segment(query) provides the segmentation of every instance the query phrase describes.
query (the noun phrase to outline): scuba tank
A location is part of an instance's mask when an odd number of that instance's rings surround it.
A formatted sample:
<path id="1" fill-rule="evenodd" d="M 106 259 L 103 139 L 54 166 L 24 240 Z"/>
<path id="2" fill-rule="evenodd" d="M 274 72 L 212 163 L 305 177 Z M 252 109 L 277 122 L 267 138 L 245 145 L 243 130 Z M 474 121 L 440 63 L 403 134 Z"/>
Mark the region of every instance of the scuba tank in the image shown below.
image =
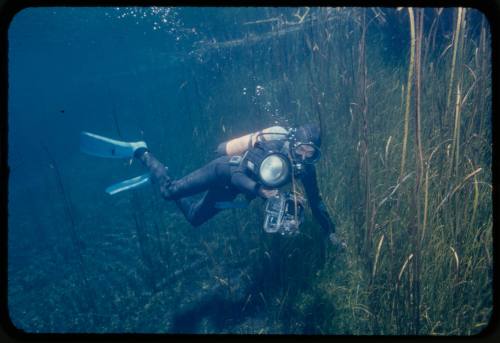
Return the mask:
<path id="1" fill-rule="evenodd" d="M 288 134 L 288 130 L 280 126 L 273 126 L 253 133 L 247 134 L 243 136 L 221 143 L 218 147 L 216 151 L 221 155 L 226 155 L 230 156 L 237 155 L 242 155 L 246 151 L 253 147 L 257 141 L 262 141 L 283 140 L 287 138 Z"/>

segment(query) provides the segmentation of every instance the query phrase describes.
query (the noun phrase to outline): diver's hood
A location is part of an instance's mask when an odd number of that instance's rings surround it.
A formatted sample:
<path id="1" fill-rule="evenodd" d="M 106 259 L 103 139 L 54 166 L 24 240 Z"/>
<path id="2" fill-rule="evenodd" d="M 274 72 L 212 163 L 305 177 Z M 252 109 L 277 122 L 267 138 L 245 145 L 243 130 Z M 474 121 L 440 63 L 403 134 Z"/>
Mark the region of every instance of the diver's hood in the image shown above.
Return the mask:
<path id="1" fill-rule="evenodd" d="M 321 145 L 321 133 L 319 125 L 315 124 L 304 124 L 306 125 L 299 126 L 294 133 L 296 141 L 303 143 L 313 143 L 318 149 Z"/>
<path id="2" fill-rule="evenodd" d="M 319 125 L 315 124 L 306 124 L 290 130 L 290 152 L 295 166 L 298 166 L 303 163 L 307 164 L 311 164 L 315 163 L 319 160 L 321 153 L 320 149 L 321 141 L 321 133 Z M 302 160 L 296 153 L 296 149 L 302 145 L 307 145 L 313 147 L 315 152 L 314 155 L 306 160 Z"/>

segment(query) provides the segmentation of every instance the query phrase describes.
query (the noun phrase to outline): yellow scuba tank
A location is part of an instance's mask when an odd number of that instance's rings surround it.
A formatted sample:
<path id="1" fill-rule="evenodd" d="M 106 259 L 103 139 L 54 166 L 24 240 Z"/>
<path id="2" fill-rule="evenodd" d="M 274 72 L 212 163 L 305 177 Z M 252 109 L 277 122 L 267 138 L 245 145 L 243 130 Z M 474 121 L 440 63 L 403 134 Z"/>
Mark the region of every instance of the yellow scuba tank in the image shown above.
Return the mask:
<path id="1" fill-rule="evenodd" d="M 254 146 L 257 141 L 283 140 L 287 138 L 288 130 L 280 126 L 274 126 L 252 133 L 221 143 L 217 148 L 217 152 L 223 155 L 227 155 L 231 156 L 236 155 L 242 155 L 246 151 Z"/>

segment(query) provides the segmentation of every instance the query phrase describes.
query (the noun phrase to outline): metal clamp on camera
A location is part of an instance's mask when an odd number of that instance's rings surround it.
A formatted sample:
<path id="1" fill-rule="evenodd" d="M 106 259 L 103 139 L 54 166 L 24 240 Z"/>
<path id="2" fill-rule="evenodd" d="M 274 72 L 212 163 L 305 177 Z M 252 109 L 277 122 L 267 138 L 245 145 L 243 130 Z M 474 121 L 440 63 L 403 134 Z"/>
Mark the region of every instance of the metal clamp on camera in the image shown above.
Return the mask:
<path id="1" fill-rule="evenodd" d="M 264 230 L 269 233 L 279 233 L 283 235 L 295 235 L 299 233 L 299 229 L 304 217 L 304 205 L 305 199 L 300 195 L 289 192 L 281 193 L 266 200 L 265 213 Z"/>

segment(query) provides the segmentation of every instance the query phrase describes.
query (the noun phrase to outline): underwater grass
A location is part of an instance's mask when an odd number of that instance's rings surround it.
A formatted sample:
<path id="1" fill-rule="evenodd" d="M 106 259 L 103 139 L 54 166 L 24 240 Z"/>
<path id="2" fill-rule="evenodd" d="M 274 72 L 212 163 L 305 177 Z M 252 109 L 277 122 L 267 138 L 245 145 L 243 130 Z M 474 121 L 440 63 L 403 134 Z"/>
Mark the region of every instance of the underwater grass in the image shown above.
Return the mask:
<path id="1" fill-rule="evenodd" d="M 370 261 L 372 283 L 367 289 L 371 301 L 365 302 L 366 316 L 362 320 L 367 322 L 369 332 L 391 334 L 470 334 L 484 328 L 487 308 L 491 302 L 491 274 L 487 273 L 491 246 L 477 243 L 477 206 L 491 207 L 491 193 L 487 181 L 480 191 L 478 179 L 484 170 L 483 181 L 491 178 L 488 159 L 482 161 L 472 154 L 464 140 L 481 133 L 483 119 L 477 117 L 479 103 L 483 106 L 482 113 L 490 113 L 487 101 L 471 98 L 481 81 L 487 83 L 488 73 L 486 64 L 472 53 L 474 45 L 462 36 L 467 29 L 465 17 L 469 14 L 460 9 L 460 15 L 455 16 L 455 28 L 459 27 L 452 37 L 460 37 L 460 48 L 455 42 L 452 57 L 438 50 L 418 52 L 428 59 L 421 60 L 418 54 L 413 55 L 413 50 L 429 49 L 437 28 L 425 32 L 422 22 L 423 13 L 418 13 L 416 27 L 409 44 L 410 58 L 406 87 L 399 86 L 406 94 L 405 106 L 398 106 L 398 94 L 373 95 L 373 99 L 388 99 L 380 102 L 382 111 L 368 109 L 368 117 L 371 121 L 372 132 L 385 132 L 385 139 L 367 139 L 371 143 L 383 143 L 371 147 L 373 160 L 382 162 L 372 164 L 374 198 L 380 198 L 375 216 L 370 209 L 372 205 L 363 200 L 365 217 L 371 214 L 375 221 L 373 225 L 381 233 L 374 238 L 373 253 L 355 254 L 352 258 Z M 406 135 L 402 129 L 402 145 L 391 145 L 392 141 L 401 134 L 396 131 L 401 121 L 389 119 L 382 123 L 376 119 L 377 113 L 396 113 L 396 109 L 409 112 L 410 96 L 415 102 L 415 124 L 407 127 L 414 132 L 415 138 L 408 143 L 415 145 L 415 170 L 412 166 L 406 176 L 415 179 L 416 191 L 403 182 L 398 188 L 384 180 L 403 178 L 401 166 L 405 166 L 403 158 L 399 159 L 400 169 L 396 174 L 394 151 L 405 151 Z M 439 88 L 451 64 L 454 76 L 463 70 L 472 76 L 483 75 L 484 79 L 453 77 L 454 111 L 446 112 L 448 117 L 444 122 L 452 122 L 452 126 L 441 126 L 441 117 L 432 110 L 447 94 Z M 355 252 L 360 242 L 355 232 L 363 221 L 344 218 L 342 234 L 347 234 Z M 481 236 L 491 243 L 491 211 L 482 221 Z M 334 164 L 343 166 L 345 174 L 357 172 L 347 160 Z M 469 294 L 476 296 L 481 305 L 470 299 L 464 287 L 476 283 L 477 288 Z M 418 81 L 419 70 L 414 79 L 412 66 L 415 59 L 421 65 L 422 81 Z M 335 203 L 336 213 L 347 211 L 351 201 Z M 483 20 L 479 44 L 483 48 L 486 40 Z M 388 251 L 384 254 L 382 237 L 389 237 Z M 469 109 L 464 120 L 463 104 L 473 104 L 473 111 Z M 356 137 L 363 137 L 361 116 L 357 131 Z M 442 54 L 441 64 L 431 63 L 436 56 Z M 335 283 L 335 276 L 325 277 L 325 283 Z M 467 88 L 468 99 L 461 95 L 460 88 Z M 426 43 L 413 48 L 413 39 Z M 463 276 L 463 265 L 467 265 L 470 274 Z M 357 194 L 350 185 L 349 192 L 353 199 Z M 382 300 L 389 298 L 390 311 Z M 456 62 L 468 58 L 476 63 Z M 399 200 L 397 204 L 391 197 L 395 192 Z M 339 127 L 336 120 L 332 118 L 332 127 Z M 369 59 L 375 70 L 376 58 Z M 359 161 L 367 160 L 362 151 Z M 474 264 L 478 275 L 471 273 Z M 341 175 L 331 177 L 331 180 L 340 179 Z M 424 95 L 413 94 L 411 88 Z M 448 291 L 449 286 L 461 290 Z M 449 178 L 449 171 L 458 176 Z M 482 149 L 491 151 L 486 143 Z M 467 132 L 466 138 L 461 137 L 461 132 Z M 409 122 L 403 118 L 403 128 Z M 465 305 L 466 312 L 458 310 Z M 349 138 L 342 136 L 338 142 Z M 333 165 L 326 170 L 336 170 Z M 332 105 L 332 113 L 337 114 Z M 359 189 L 367 189 L 361 184 Z M 332 327 L 339 324 L 331 322 Z M 464 81 L 469 84 L 460 86 Z M 352 146 L 361 146 L 353 142 Z"/>

